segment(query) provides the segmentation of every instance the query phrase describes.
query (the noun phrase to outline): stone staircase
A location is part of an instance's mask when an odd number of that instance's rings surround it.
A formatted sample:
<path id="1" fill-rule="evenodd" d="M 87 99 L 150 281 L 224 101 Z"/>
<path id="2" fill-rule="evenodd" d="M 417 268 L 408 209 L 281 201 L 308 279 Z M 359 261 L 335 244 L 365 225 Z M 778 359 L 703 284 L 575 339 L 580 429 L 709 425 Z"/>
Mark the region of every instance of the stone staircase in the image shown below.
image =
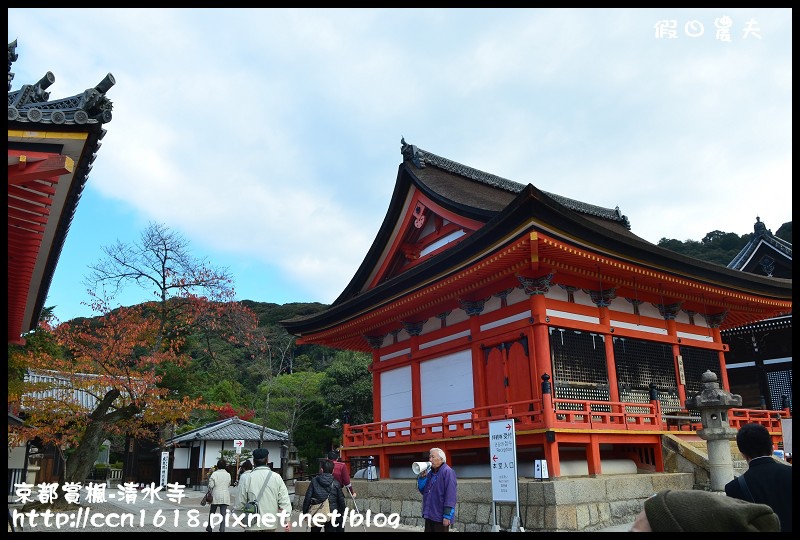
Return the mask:
<path id="1" fill-rule="evenodd" d="M 708 459 L 707 442 L 696 435 L 676 435 L 668 434 L 662 436 L 662 445 L 664 456 L 665 472 L 694 472 L 694 489 L 708 489 L 710 485 L 710 469 Z M 747 462 L 739 451 L 736 442 L 734 440 L 729 441 L 735 476 L 743 474 L 748 468 Z"/>

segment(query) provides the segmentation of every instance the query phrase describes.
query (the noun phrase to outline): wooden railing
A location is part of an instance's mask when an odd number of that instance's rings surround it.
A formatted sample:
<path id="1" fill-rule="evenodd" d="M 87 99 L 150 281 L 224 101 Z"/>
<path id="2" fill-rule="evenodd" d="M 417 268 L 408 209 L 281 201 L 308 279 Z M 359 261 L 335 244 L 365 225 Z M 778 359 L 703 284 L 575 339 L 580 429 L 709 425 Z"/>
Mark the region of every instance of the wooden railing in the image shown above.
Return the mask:
<path id="1" fill-rule="evenodd" d="M 781 419 L 787 419 L 791 417 L 789 408 L 782 410 L 746 409 L 729 409 L 728 420 L 731 427 L 737 428 L 746 423 L 759 423 L 765 425 L 770 432 L 782 432 Z"/>
<path id="2" fill-rule="evenodd" d="M 702 428 L 699 417 L 691 415 L 662 414 L 659 402 L 638 403 L 560 399 L 553 399 L 554 419 L 552 425 L 545 425 L 542 401 L 537 399 L 447 412 L 359 425 L 344 424 L 343 446 L 354 447 L 463 437 L 488 434 L 489 422 L 513 418 L 516 422 L 516 430 L 561 428 L 598 429 L 628 431 L 677 431 L 681 429 L 697 430 Z M 729 424 L 736 429 L 745 423 L 753 422 L 763 424 L 772 432 L 781 432 L 781 418 L 790 418 L 789 410 L 729 409 Z"/>
<path id="3" fill-rule="evenodd" d="M 658 429 L 661 424 L 659 405 L 651 403 L 639 403 L 577 400 L 571 399 L 554 399 L 556 421 L 553 427 L 596 429 L 641 430 L 649 430 Z"/>

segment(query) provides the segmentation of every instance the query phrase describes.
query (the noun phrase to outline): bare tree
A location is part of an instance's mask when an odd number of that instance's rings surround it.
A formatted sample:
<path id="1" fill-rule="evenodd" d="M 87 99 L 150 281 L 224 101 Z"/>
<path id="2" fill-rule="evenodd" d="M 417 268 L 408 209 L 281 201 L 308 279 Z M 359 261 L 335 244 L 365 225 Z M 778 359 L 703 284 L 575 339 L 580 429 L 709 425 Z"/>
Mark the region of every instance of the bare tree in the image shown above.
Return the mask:
<path id="1" fill-rule="evenodd" d="M 105 257 L 89 267 L 91 271 L 84 282 L 94 296 L 106 299 L 114 297 L 127 286 L 134 284 L 155 296 L 160 322 L 160 338 L 164 337 L 167 332 L 180 333 L 184 326 L 193 324 L 197 310 L 196 299 L 202 298 L 211 302 L 222 303 L 232 301 L 234 297 L 233 280 L 227 268 L 221 269 L 212 267 L 205 258 L 198 258 L 191 255 L 188 242 L 183 236 L 164 225 L 151 222 L 142 233 L 138 242 L 128 243 L 118 242 L 114 245 L 102 247 Z"/>

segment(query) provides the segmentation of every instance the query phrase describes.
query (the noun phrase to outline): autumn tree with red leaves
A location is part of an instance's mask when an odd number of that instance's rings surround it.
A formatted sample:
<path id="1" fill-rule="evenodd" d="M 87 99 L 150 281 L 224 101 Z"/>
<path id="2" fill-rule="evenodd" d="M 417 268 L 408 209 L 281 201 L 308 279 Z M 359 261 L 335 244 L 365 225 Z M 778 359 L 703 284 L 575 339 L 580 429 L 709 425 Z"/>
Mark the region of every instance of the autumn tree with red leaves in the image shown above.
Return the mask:
<path id="1" fill-rule="evenodd" d="M 161 224 L 150 223 L 137 242 L 102 247 L 106 257 L 90 267 L 91 272 L 86 280 L 93 308 L 101 317 L 63 323 L 52 332 L 64 354 L 38 350 L 22 352 L 29 376 L 17 395 L 9 395 L 9 403 L 19 398 L 28 427 L 18 433 L 24 437 L 36 437 L 61 449 L 63 458 L 72 449 L 66 465 L 64 480 L 82 482 L 91 470 L 103 439 L 114 434 L 163 439 L 163 429 L 189 417 L 193 410 L 211 407 L 201 405 L 201 399 L 179 398 L 161 379 L 166 368 L 181 369 L 189 362 L 183 350 L 184 340 L 197 329 L 212 327 L 229 311 L 234 294 L 232 279 L 227 270 L 214 268 L 206 260 L 192 256 L 187 239 Z M 112 310 L 112 300 L 117 293 L 133 283 L 154 294 L 152 300 L 131 308 L 119 307 Z"/>
<path id="2" fill-rule="evenodd" d="M 249 421 L 255 417 L 255 410 L 251 409 L 236 409 L 229 403 L 226 404 L 217 409 L 218 419 L 222 420 L 230 418 L 237 417 L 242 420 Z"/>
<path id="3" fill-rule="evenodd" d="M 29 376 L 22 386 L 19 398 L 27 425 L 18 432 L 23 440 L 37 437 L 45 444 L 51 444 L 60 449 L 63 457 L 71 449 L 61 481 L 82 482 L 89 476 L 103 440 L 114 434 L 125 434 L 135 437 L 152 437 L 156 425 L 186 419 L 193 410 L 204 407 L 199 399 L 173 398 L 168 389 L 160 387 L 156 368 L 164 362 L 183 364 L 188 360 L 179 354 L 180 340 L 164 341 L 160 335 L 160 320 L 147 314 L 147 306 L 122 307 L 112 311 L 99 302 L 95 307 L 106 315 L 95 319 L 84 319 L 74 323 L 62 323 L 53 330 L 54 338 L 65 354 L 54 354 L 48 351 L 28 351 L 26 360 Z"/>

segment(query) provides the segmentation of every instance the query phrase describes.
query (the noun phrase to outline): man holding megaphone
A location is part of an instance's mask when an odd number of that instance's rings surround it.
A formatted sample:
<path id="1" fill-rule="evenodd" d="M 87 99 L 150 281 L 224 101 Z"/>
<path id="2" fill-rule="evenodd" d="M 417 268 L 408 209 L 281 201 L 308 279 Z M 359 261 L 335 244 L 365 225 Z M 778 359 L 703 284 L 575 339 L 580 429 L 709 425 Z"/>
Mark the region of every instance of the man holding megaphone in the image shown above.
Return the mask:
<path id="1" fill-rule="evenodd" d="M 416 462 L 412 465 L 412 469 L 417 475 L 418 488 L 423 498 L 422 505 L 425 522 L 424 532 L 448 532 L 454 518 L 457 494 L 457 482 L 456 473 L 446 462 L 446 453 L 439 448 L 432 448 L 429 453 L 429 462 Z"/>

